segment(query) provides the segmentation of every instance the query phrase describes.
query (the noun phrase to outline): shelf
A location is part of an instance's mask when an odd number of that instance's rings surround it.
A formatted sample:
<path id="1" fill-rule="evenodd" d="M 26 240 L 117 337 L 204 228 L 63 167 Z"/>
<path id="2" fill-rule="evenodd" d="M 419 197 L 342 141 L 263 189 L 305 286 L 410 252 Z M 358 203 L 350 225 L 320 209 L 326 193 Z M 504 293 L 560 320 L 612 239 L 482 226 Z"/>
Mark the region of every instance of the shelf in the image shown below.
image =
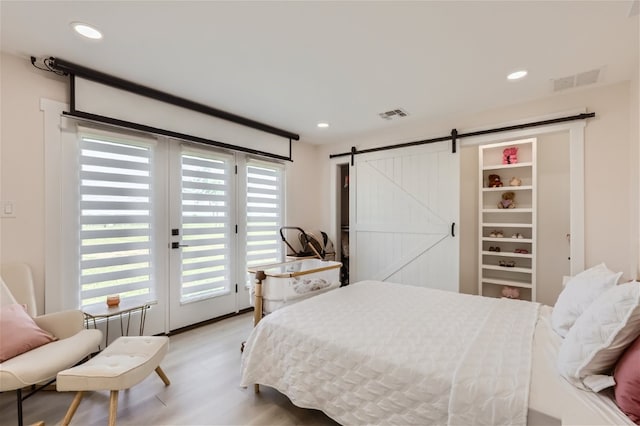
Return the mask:
<path id="1" fill-rule="evenodd" d="M 484 192 L 490 192 L 511 191 L 516 191 L 531 190 L 533 189 L 531 185 L 509 186 L 506 185 L 502 187 L 486 187 L 482 188 L 483 193 Z"/>
<path id="2" fill-rule="evenodd" d="M 495 265 L 489 265 L 483 264 L 481 269 L 509 272 L 525 273 L 529 274 L 533 273 L 531 268 L 516 267 L 506 267 Z"/>
<path id="3" fill-rule="evenodd" d="M 530 223 L 502 223 L 484 222 L 486 223 L 482 223 L 482 227 L 503 228 L 532 228 L 532 224 Z"/>
<path id="4" fill-rule="evenodd" d="M 533 258 L 532 254 L 531 253 L 525 254 L 510 252 L 506 252 L 500 251 L 502 252 L 490 251 L 482 251 L 482 255 L 500 256 L 503 257 L 524 258 L 529 258 L 529 259 Z"/>
<path id="5" fill-rule="evenodd" d="M 484 237 L 483 236 L 482 241 L 498 242 L 509 243 L 532 243 L 533 241 L 532 239 L 528 238 L 520 238 L 522 239 L 507 237 L 498 238 L 488 237 Z"/>
<path id="6" fill-rule="evenodd" d="M 530 283 L 523 282 L 512 280 L 508 280 L 489 278 L 482 278 L 481 280 L 483 284 L 489 284 L 509 286 L 516 287 L 532 289 L 532 284 Z"/>
<path id="7" fill-rule="evenodd" d="M 488 165 L 482 167 L 482 170 L 493 170 L 510 169 L 526 167 L 530 167 L 533 165 L 532 162 L 521 162 L 523 163 L 509 164 Z"/>
<path id="8" fill-rule="evenodd" d="M 478 147 L 478 178 L 477 182 L 478 198 L 478 289 L 480 295 L 500 297 L 501 293 L 500 286 L 508 286 L 520 288 L 520 292 L 524 299 L 535 301 L 537 297 L 537 187 L 537 138 L 526 138 L 483 145 Z M 514 208 L 502 209 L 501 199 L 505 193 L 511 191 L 516 194 Z M 504 150 L 517 147 L 517 158 L 520 162 L 513 164 L 502 164 L 504 156 L 514 154 Z M 488 187 L 488 176 L 496 174 L 503 178 L 502 187 Z M 508 183 L 516 176 L 522 185 L 512 186 Z M 495 236 L 499 231 L 503 237 L 489 237 L 490 232 Z M 511 267 L 499 265 L 512 262 L 515 266 Z M 511 238 L 517 234 L 526 236 L 526 238 Z M 524 249 L 529 253 L 515 253 Z M 500 251 L 489 251 L 497 247 Z"/>
<path id="9" fill-rule="evenodd" d="M 517 208 L 509 209 L 489 208 L 486 208 L 482 209 L 483 214 L 484 213 L 530 213 L 534 210 L 531 208 Z"/>

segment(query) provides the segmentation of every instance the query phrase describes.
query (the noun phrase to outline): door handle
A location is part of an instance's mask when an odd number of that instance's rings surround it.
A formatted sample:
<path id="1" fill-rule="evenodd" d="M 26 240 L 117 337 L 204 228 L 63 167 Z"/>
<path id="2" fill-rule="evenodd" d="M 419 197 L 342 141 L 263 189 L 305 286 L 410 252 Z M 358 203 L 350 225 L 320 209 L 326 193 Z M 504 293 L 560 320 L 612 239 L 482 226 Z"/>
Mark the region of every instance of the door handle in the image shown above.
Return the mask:
<path id="1" fill-rule="evenodd" d="M 171 248 L 173 249 L 177 249 L 183 247 L 188 247 L 190 246 L 185 244 L 181 244 L 178 242 L 172 242 L 171 244 Z"/>

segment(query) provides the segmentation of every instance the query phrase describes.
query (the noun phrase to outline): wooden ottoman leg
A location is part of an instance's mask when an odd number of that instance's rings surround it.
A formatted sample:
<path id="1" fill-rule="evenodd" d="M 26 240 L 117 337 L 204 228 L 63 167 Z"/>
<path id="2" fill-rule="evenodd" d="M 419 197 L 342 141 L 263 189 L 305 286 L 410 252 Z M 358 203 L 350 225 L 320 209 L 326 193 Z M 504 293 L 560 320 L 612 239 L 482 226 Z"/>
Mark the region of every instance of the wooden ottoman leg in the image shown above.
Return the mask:
<path id="1" fill-rule="evenodd" d="M 62 426 L 68 426 L 78 407 L 83 397 L 83 391 L 78 391 L 75 396 L 62 422 Z"/>
<path id="2" fill-rule="evenodd" d="M 164 383 L 166 386 L 170 385 L 170 381 L 159 365 L 158 367 L 156 367 L 155 371 Z"/>
<path id="3" fill-rule="evenodd" d="M 118 397 L 118 390 L 112 390 L 110 394 L 109 420 L 108 425 L 111 426 L 115 426 L 116 424 L 117 413 Z"/>

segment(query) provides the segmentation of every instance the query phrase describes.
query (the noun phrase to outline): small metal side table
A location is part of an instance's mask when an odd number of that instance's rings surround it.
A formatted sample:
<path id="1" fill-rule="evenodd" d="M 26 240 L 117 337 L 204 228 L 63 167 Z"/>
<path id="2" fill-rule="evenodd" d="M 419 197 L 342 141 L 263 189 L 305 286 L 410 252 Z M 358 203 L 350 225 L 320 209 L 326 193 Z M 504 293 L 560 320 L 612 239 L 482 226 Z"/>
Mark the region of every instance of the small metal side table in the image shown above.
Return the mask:
<path id="1" fill-rule="evenodd" d="M 147 301 L 149 300 L 141 301 L 140 299 L 128 300 L 125 299 L 120 301 L 119 305 L 110 307 L 105 304 L 94 305 L 83 309 L 85 320 L 85 325 L 87 329 L 92 322 L 94 328 L 97 328 L 97 320 L 106 319 L 105 348 L 109 343 L 109 323 L 111 318 L 115 316 L 119 316 L 120 320 L 121 336 L 128 336 L 130 327 L 131 318 L 131 314 L 140 311 L 139 336 L 143 335 L 147 311 L 151 306 L 157 304 L 157 300 Z M 124 323 L 125 316 L 126 318 L 126 330 Z"/>

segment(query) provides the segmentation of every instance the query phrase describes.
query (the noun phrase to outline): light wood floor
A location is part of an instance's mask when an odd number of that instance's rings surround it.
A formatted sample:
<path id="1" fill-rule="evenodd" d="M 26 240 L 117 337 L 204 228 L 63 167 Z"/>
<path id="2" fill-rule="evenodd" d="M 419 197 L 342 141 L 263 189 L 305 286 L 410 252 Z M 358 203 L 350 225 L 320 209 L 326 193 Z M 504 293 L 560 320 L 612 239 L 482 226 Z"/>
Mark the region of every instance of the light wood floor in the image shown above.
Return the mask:
<path id="1" fill-rule="evenodd" d="M 247 313 L 175 335 L 170 337 L 170 350 L 160 365 L 171 381 L 171 385 L 166 387 L 154 372 L 142 382 L 128 390 L 119 392 L 117 425 L 335 425 L 336 423 L 319 411 L 299 408 L 293 405 L 288 398 L 273 389 L 262 386 L 259 394 L 254 394 L 252 387 L 246 389 L 240 388 L 240 343 L 245 340 L 252 328 L 252 313 Z M 25 425 L 44 420 L 46 425 L 60 424 L 75 393 L 59 393 L 55 391 L 42 391 L 23 402 Z M 109 391 L 86 393 L 72 421 L 72 425 L 106 425 L 108 420 Z M 0 426 L 17 424 L 17 412 L 14 392 L 0 393 Z"/>

